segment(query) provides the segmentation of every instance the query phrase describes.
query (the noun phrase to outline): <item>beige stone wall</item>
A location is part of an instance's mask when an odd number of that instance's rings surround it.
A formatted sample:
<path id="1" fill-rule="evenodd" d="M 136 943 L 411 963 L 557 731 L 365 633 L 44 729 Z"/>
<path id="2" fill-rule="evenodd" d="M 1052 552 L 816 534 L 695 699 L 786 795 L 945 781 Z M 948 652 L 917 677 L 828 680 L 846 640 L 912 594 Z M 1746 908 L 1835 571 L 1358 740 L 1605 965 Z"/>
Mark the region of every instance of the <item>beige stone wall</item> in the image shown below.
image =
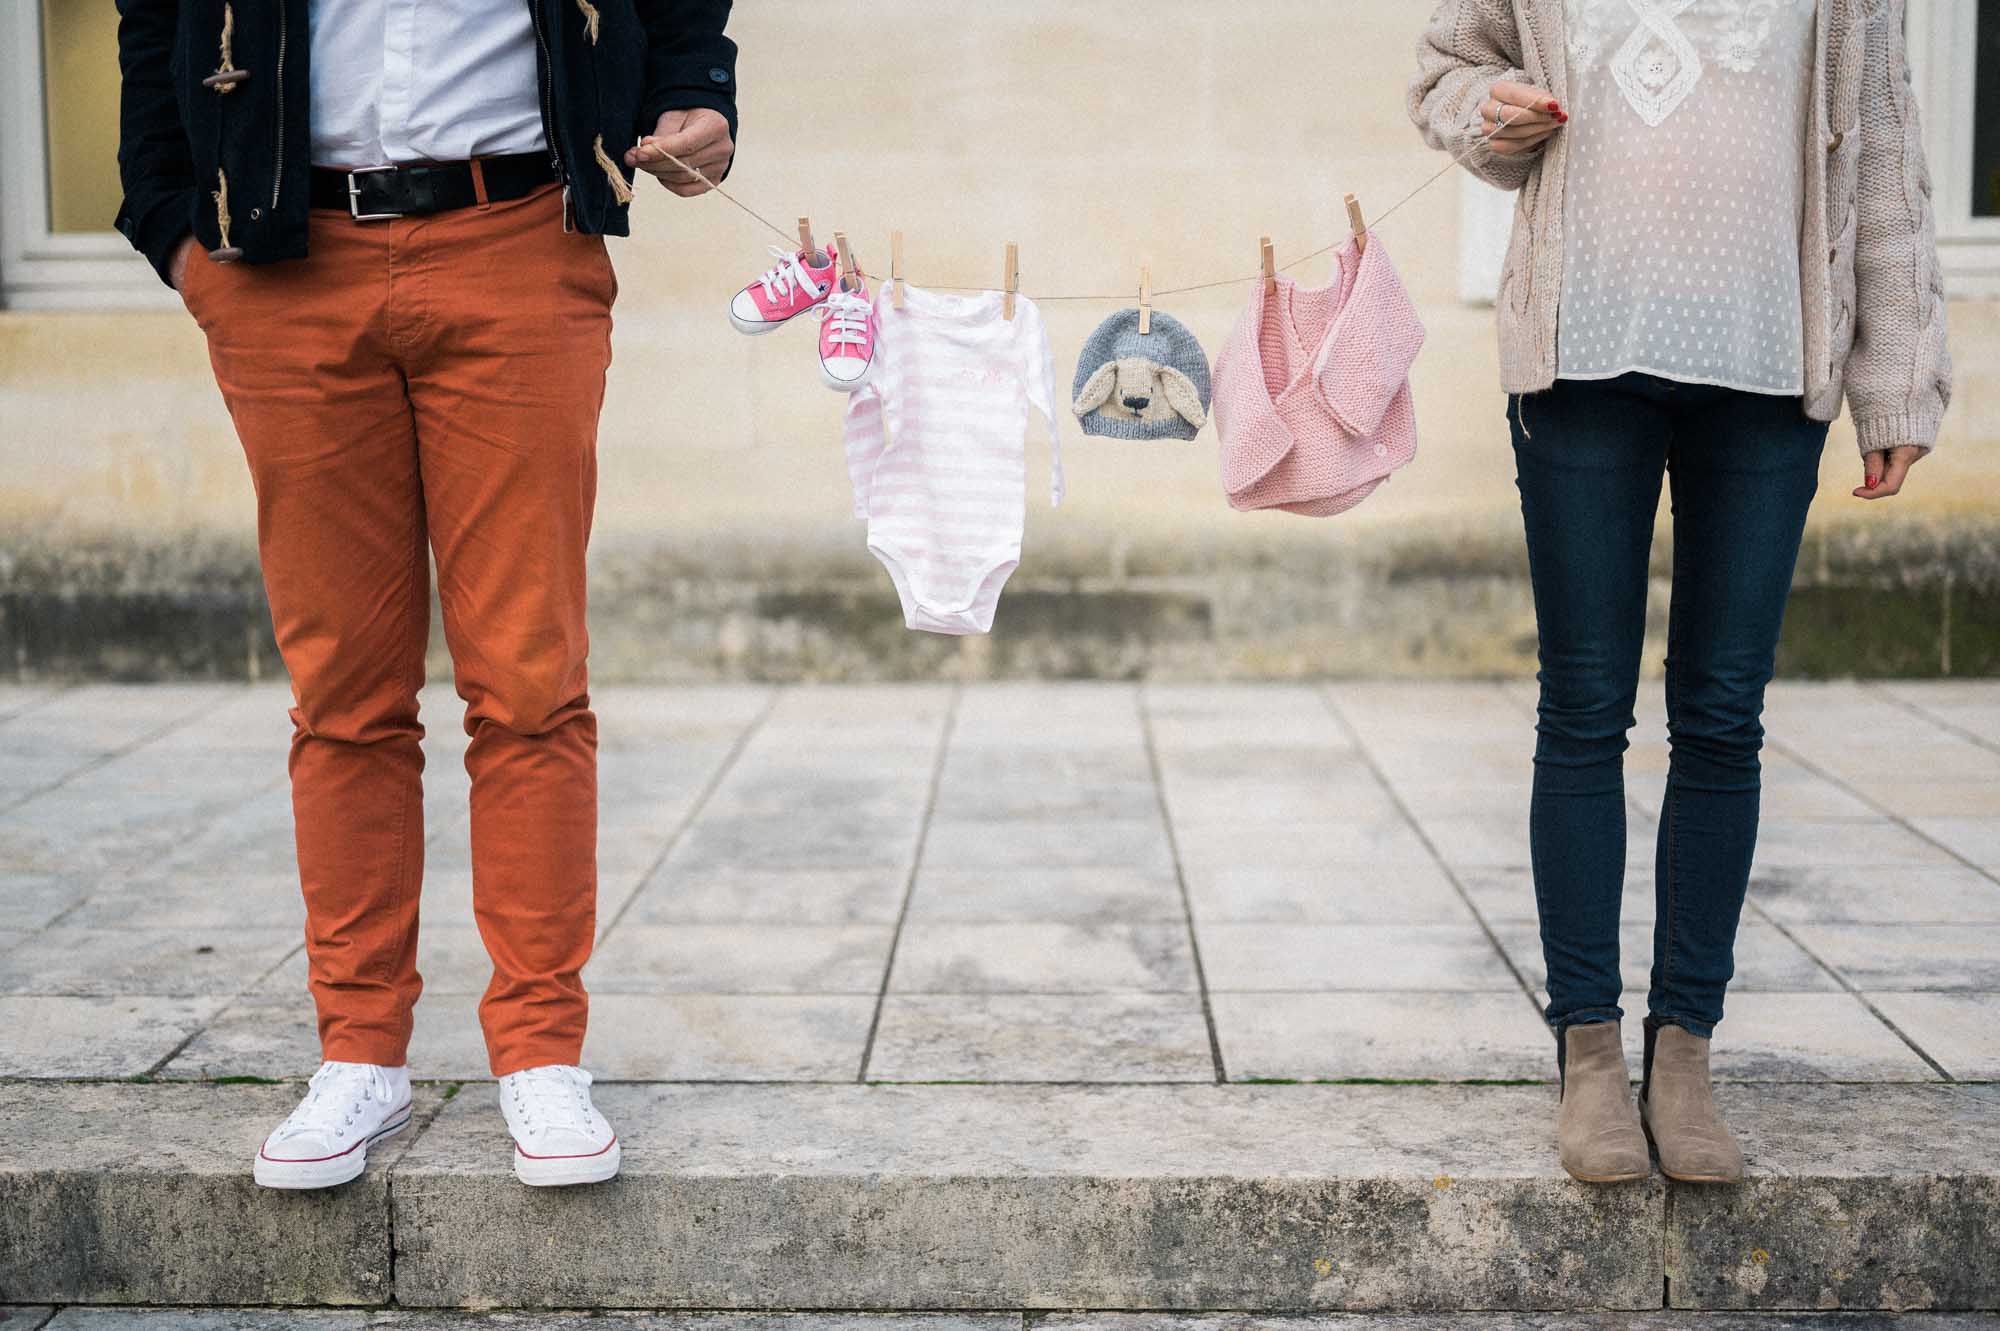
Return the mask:
<path id="1" fill-rule="evenodd" d="M 1401 105 L 1414 39 L 1427 7 L 1402 0 L 1173 0 L 1140 7 L 1031 1 L 947 5 L 906 0 L 839 6 L 756 0 L 738 6 L 745 147 L 730 188 L 783 223 L 808 210 L 824 236 L 845 227 L 867 265 L 886 267 L 889 229 L 904 230 L 913 279 L 954 283 L 997 281 L 1004 241 L 1019 241 L 1025 291 L 1127 291 L 1143 258 L 1161 288 L 1254 271 L 1256 235 L 1272 234 L 1282 262 L 1340 234 L 1344 190 L 1378 211 L 1442 165 L 1420 145 Z M 602 456 L 602 540 L 699 552 L 715 539 L 858 554 L 839 447 L 841 399 L 815 381 L 809 327 L 752 340 L 733 333 L 721 313 L 731 291 L 764 265 L 768 234 L 720 198 L 684 202 L 649 187 L 636 211 L 634 240 L 612 243 L 622 286 Z M 1417 295 L 1431 333 L 1416 375 L 1423 445 L 1417 463 L 1356 513 L 1331 522 L 1230 513 L 1217 490 L 1212 435 L 1185 445 L 1087 439 L 1063 422 L 1071 500 L 1058 514 L 1032 504 L 1028 570 L 1065 552 L 1092 562 L 1150 548 L 1368 542 L 1411 532 L 1503 531 L 1515 518 L 1489 311 L 1456 300 L 1457 183 L 1447 177 L 1384 223 L 1382 237 Z M 0 315 L 0 396 L 6 419 L 0 525 L 39 538 L 241 536 L 250 528 L 250 490 L 192 321 L 170 312 Z M 1845 497 L 1859 469 L 1844 425 L 1829 448 L 1817 525 L 1995 514 L 2000 501 L 2000 302 L 1954 302 L 1950 316 L 1960 383 L 1943 450 L 1919 469 L 1907 497 L 1872 507 Z M 1217 350 L 1248 285 L 1159 301 Z M 1045 304 L 1064 388 L 1084 335 L 1115 302 Z M 1295 271 L 1323 281 L 1322 258 Z"/>

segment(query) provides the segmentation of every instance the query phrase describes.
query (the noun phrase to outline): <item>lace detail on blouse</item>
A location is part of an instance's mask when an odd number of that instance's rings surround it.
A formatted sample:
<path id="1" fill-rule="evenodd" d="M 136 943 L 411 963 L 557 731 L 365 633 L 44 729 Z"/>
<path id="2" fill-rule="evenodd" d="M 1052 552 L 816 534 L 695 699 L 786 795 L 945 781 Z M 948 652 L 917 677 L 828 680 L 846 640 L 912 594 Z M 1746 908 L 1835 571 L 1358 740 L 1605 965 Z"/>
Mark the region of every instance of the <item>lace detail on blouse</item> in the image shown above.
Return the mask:
<path id="1" fill-rule="evenodd" d="M 1703 47 L 1719 67 L 1737 73 L 1752 73 L 1768 52 L 1774 32 L 1794 13 L 1811 14 L 1814 0 L 1566 0 L 1565 12 L 1572 69 L 1606 64 L 1628 103 L 1648 125 L 1657 126 L 1679 108 L 1704 74 Z M 1697 31 L 1692 35 L 1677 21 L 1696 8 Z"/>
<path id="2" fill-rule="evenodd" d="M 1673 379 L 1784 394 L 1803 393 L 1804 362 L 1798 240 L 1803 211 L 1803 147 L 1811 70 L 1813 0 L 1565 0 L 1571 79 L 1564 149 L 1570 157 L 1564 228 L 1565 266 L 1557 333 L 1557 374 L 1569 378 L 1604 378 L 1637 370 Z"/>

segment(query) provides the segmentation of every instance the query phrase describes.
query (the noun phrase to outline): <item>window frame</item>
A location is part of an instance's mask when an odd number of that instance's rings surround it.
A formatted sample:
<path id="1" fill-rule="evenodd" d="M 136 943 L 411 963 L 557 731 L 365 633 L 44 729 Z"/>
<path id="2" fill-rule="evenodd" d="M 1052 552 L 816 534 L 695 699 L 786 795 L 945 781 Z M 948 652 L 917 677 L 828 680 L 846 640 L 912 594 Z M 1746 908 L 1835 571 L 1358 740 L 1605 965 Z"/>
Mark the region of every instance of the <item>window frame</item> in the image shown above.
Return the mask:
<path id="1" fill-rule="evenodd" d="M 0 177 L 9 187 L 0 188 L 0 307 L 11 309 L 138 309 L 171 305 L 176 298 L 106 217 L 103 232 L 56 233 L 51 227 L 46 129 L 46 69 L 43 56 L 42 4 L 23 1 L 0 5 Z"/>
<path id="2" fill-rule="evenodd" d="M 1932 203 L 1947 294 L 1954 298 L 2000 297 L 2000 217 L 1978 217 L 1973 212 L 1974 101 L 1977 73 L 1976 58 L 1962 58 L 1965 52 L 1976 52 L 1980 5 L 1971 0 L 1909 0 L 1906 27 L 1913 85 L 1923 122 L 1925 145 L 1933 182 Z"/>

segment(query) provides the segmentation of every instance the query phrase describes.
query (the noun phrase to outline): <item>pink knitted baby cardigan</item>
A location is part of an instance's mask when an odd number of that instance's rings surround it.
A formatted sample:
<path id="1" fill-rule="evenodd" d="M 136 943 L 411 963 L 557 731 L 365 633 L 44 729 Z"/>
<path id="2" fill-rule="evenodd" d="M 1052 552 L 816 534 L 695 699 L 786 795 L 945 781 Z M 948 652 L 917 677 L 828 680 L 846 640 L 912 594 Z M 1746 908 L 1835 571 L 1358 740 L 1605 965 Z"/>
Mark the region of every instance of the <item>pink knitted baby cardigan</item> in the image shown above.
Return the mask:
<path id="1" fill-rule="evenodd" d="M 1274 293 L 1261 282 L 1215 364 L 1212 412 L 1221 442 L 1222 479 L 1231 506 L 1240 510 L 1273 508 L 1311 516 L 1332 516 L 1356 505 L 1416 454 L 1416 425 L 1407 375 L 1425 336 L 1417 312 L 1381 241 L 1371 233 L 1363 253 L 1351 241 L 1337 253 L 1339 275 L 1327 288 L 1307 289 L 1280 274 Z"/>

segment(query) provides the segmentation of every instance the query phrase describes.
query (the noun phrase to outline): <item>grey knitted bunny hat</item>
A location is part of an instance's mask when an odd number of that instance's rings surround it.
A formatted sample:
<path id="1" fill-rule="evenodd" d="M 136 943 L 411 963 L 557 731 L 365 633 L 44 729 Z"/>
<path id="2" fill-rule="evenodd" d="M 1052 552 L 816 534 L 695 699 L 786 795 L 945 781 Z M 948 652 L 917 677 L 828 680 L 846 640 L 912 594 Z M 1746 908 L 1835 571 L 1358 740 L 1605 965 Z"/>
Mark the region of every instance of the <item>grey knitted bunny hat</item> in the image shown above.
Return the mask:
<path id="1" fill-rule="evenodd" d="M 1173 317 L 1154 310 L 1148 334 L 1139 334 L 1139 310 L 1131 307 L 1109 317 L 1089 336 L 1079 358 L 1072 393 L 1072 408 L 1086 434 L 1140 440 L 1177 438 L 1193 440 L 1206 419 L 1211 396 L 1209 363 L 1193 335 Z"/>

